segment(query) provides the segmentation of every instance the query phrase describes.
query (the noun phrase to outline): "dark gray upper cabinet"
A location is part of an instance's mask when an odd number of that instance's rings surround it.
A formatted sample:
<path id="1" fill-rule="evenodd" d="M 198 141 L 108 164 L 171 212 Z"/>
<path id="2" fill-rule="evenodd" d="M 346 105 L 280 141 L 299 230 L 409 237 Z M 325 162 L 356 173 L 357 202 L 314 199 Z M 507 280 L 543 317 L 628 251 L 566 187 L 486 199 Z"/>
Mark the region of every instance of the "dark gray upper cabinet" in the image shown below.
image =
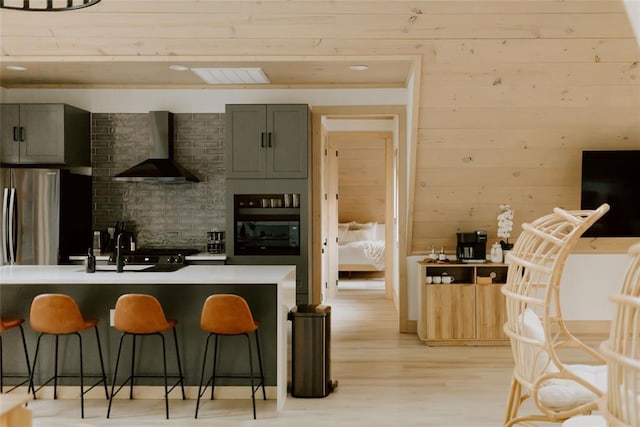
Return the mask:
<path id="1" fill-rule="evenodd" d="M 0 104 L 1 139 L 0 144 L 0 161 L 5 164 L 41 164 L 75 166 L 91 166 L 90 113 L 72 106 L 64 104 Z"/>
<path id="2" fill-rule="evenodd" d="M 285 105 L 276 104 L 270 105 L 240 104 L 226 105 L 226 123 L 225 156 L 226 176 L 230 178 L 307 178 L 307 157 L 309 137 L 309 113 L 308 106 L 303 104 Z"/>

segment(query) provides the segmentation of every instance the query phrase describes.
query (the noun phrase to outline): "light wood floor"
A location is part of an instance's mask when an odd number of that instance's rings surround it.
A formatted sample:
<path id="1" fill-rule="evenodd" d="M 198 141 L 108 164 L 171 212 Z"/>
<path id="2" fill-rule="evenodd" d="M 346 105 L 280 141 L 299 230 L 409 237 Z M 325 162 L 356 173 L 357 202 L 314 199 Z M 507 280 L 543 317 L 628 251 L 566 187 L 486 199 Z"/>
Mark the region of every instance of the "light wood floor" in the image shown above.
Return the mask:
<path id="1" fill-rule="evenodd" d="M 332 308 L 332 377 L 339 382 L 338 388 L 327 398 L 305 399 L 288 398 L 284 412 L 276 414 L 274 401 L 259 401 L 257 421 L 252 420 L 249 400 L 204 401 L 198 421 L 193 419 L 194 401 L 171 400 L 171 420 L 164 420 L 164 402 L 160 400 L 119 400 L 110 420 L 105 418 L 107 403 L 103 400 L 87 400 L 86 419 L 79 419 L 79 400 L 40 400 L 30 403 L 34 413 L 34 426 L 60 427 L 119 426 L 306 426 L 433 426 L 496 427 L 502 425 L 512 365 L 509 347 L 489 348 L 430 348 L 421 343 L 415 335 L 397 334 L 392 300 L 384 299 L 382 290 L 361 288 L 340 289 L 338 297 L 329 302 Z"/>

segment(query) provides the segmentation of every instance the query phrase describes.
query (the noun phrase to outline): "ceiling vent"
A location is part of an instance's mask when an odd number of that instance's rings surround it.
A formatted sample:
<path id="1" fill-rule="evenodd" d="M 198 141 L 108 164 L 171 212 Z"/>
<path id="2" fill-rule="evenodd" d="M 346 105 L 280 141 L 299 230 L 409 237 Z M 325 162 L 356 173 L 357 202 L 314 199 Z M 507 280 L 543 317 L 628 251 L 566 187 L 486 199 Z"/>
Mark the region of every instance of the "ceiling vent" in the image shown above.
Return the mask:
<path id="1" fill-rule="evenodd" d="M 191 70 L 204 81 L 209 84 L 269 84 L 270 80 L 262 70 L 261 68 L 192 68 Z"/>

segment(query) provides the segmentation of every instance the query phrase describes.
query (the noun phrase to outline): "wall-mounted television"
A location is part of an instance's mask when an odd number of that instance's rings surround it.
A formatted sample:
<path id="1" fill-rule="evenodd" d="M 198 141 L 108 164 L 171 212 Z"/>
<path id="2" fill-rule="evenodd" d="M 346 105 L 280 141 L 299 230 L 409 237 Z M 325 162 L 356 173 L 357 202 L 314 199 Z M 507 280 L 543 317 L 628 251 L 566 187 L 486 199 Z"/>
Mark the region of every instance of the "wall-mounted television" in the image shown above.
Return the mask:
<path id="1" fill-rule="evenodd" d="M 608 150 L 606 151 L 582 151 L 581 209 L 595 209 L 603 203 L 607 203 L 611 206 L 609 211 L 583 234 L 587 237 L 640 237 L 640 150 Z"/>

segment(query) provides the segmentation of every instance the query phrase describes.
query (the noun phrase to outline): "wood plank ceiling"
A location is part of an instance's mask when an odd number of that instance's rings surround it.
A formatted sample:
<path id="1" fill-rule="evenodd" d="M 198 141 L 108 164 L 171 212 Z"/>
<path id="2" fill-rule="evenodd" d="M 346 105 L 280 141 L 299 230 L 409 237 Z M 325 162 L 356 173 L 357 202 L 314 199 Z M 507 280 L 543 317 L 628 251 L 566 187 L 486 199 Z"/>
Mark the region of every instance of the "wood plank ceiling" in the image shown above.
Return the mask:
<path id="1" fill-rule="evenodd" d="M 275 87 L 404 87 L 414 59 L 421 64 L 419 104 L 416 109 L 415 166 L 410 252 L 421 253 L 433 246 L 453 248 L 456 232 L 483 229 L 495 240 L 497 206 L 509 202 L 516 211 L 516 224 L 547 213 L 552 207 L 579 208 L 580 155 L 583 149 L 640 148 L 640 51 L 621 0 L 448 0 L 352 0 L 334 1 L 304 0 L 138 0 L 104 0 L 97 5 L 81 11 L 58 13 L 29 13 L 0 10 L 0 27 L 2 68 L 0 82 L 5 87 L 142 87 L 202 87 L 202 83 L 165 69 L 169 64 L 259 64 L 275 77 Z M 371 66 L 369 75 L 349 72 L 345 66 L 366 61 Z M 26 65 L 29 69 L 21 78 L 3 67 L 10 64 Z"/>

